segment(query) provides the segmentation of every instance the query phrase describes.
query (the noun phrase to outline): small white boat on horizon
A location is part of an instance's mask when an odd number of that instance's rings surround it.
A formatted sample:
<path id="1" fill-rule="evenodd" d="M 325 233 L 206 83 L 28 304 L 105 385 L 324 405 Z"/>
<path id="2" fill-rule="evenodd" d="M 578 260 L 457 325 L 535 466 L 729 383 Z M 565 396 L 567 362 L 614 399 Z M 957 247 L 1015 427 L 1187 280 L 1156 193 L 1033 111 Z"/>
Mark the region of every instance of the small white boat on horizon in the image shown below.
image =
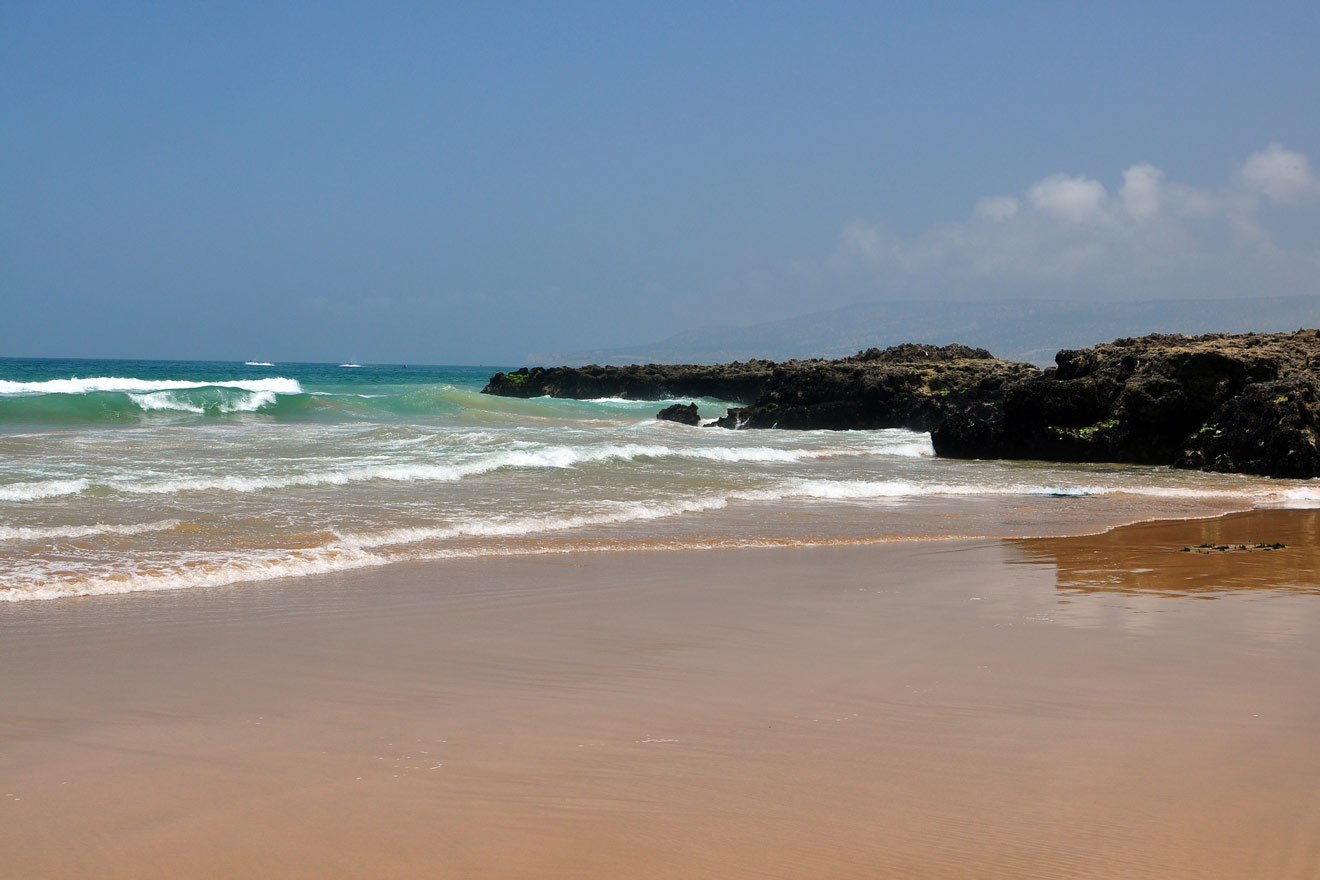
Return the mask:
<path id="1" fill-rule="evenodd" d="M 270 362 L 259 361 L 255 360 L 248 360 L 244 362 L 246 366 L 274 366 L 274 364 Z"/>
<path id="2" fill-rule="evenodd" d="M 359 368 L 363 365 L 354 361 L 338 364 L 339 367 L 346 368 Z"/>

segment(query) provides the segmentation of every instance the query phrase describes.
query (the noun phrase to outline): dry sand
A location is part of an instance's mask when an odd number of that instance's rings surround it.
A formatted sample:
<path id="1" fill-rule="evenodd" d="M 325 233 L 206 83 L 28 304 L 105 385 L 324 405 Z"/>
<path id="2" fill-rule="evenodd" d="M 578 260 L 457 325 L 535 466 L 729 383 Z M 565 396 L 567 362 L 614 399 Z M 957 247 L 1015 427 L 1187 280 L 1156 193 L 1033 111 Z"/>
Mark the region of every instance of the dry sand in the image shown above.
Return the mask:
<path id="1" fill-rule="evenodd" d="M 1320 519 L 1311 511 L 1262 511 L 1209 521 L 1134 526 L 1095 538 L 916 543 L 874 547 L 586 554 L 436 563 L 204 591 L 34 603 L 0 608 L 0 864 L 5 877 L 503 877 L 1314 878 L 1320 875 Z M 1183 545 L 1277 542 L 1284 550 L 1181 551 Z"/>

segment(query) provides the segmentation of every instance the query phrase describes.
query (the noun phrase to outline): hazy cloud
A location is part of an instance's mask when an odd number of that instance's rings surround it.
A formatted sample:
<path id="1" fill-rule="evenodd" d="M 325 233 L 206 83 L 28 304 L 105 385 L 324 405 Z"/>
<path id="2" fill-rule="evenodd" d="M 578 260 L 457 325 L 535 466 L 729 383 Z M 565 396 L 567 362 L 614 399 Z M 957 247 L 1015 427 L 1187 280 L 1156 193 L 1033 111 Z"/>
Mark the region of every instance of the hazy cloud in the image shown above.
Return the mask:
<path id="1" fill-rule="evenodd" d="M 1034 208 L 1073 223 L 1080 223 L 1103 219 L 1108 196 L 1102 184 L 1082 176 L 1072 177 L 1059 172 L 1037 182 L 1028 189 L 1027 195 Z"/>
<path id="2" fill-rule="evenodd" d="M 1311 201 L 1320 197 L 1320 183 L 1311 171 L 1308 159 L 1305 155 L 1288 149 L 1277 143 L 1272 143 L 1267 148 L 1250 156 L 1243 166 L 1242 175 L 1247 186 L 1265 195 L 1276 203 L 1291 204 Z"/>
<path id="3" fill-rule="evenodd" d="M 1169 179 L 1163 170 L 1151 164 L 1135 164 L 1121 171 L 1121 182 L 1112 194 L 1101 181 L 1081 174 L 1053 173 L 1027 186 L 1021 195 L 993 195 L 977 200 L 970 215 L 910 236 L 891 235 L 883 225 L 856 221 L 844 227 L 837 251 L 827 265 L 833 272 L 866 273 L 893 288 L 1015 290 L 1023 282 L 1050 286 L 1051 291 L 1131 291 L 1146 284 L 1145 294 L 1205 294 L 1217 287 L 1244 293 L 1313 293 L 1320 289 L 1320 248 L 1296 243 L 1320 240 L 1320 210 L 1309 208 L 1279 212 L 1272 205 L 1320 202 L 1320 187 L 1305 155 L 1274 144 L 1248 157 L 1235 178 L 1218 187 L 1194 187 Z"/>
<path id="4" fill-rule="evenodd" d="M 1019 201 L 1011 196 L 990 196 L 981 199 L 978 203 L 975 210 L 977 215 L 994 221 L 1001 222 L 1008 220 L 1017 214 L 1019 207 Z"/>
<path id="5" fill-rule="evenodd" d="M 1129 215 L 1138 221 L 1145 221 L 1159 213 L 1161 205 L 1161 192 L 1163 173 L 1160 169 L 1148 164 L 1129 167 L 1123 173 L 1124 182 L 1120 190 L 1120 198 Z"/>

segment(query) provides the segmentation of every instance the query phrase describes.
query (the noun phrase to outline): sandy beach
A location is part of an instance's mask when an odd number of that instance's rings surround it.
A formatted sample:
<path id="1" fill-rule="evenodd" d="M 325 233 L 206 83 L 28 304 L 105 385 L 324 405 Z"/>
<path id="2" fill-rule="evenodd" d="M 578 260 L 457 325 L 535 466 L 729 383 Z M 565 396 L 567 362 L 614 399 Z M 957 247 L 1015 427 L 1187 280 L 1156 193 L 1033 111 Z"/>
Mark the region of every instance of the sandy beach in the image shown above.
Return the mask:
<path id="1" fill-rule="evenodd" d="M 1320 3 L 1156 4 L 71 4 L 16 1 L 0 10 L 0 880 L 1320 880 L 1320 116 Z"/>
<path id="2" fill-rule="evenodd" d="M 875 546 L 675 552 L 613 552 L 434 562 L 206 590 L 21 603 L 0 607 L 0 855 L 7 877 L 507 877 L 1316 878 L 1320 859 L 1320 513 L 1268 509 L 1211 520 L 1142 524 L 1087 538 L 913 542 Z"/>

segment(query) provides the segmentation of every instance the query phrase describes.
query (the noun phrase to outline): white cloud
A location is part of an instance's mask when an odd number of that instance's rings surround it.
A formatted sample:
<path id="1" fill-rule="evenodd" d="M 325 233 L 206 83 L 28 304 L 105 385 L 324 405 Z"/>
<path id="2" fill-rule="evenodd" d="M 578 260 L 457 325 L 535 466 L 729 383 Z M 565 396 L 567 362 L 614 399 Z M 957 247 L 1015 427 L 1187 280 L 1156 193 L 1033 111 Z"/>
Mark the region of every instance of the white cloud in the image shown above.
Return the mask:
<path id="1" fill-rule="evenodd" d="M 1108 197 L 1104 186 L 1097 181 L 1081 176 L 1074 177 L 1059 173 L 1043 179 L 1031 186 L 1026 194 L 1034 207 L 1073 223 L 1081 223 L 1103 219 Z"/>
<path id="2" fill-rule="evenodd" d="M 1143 164 L 1130 167 L 1123 171 L 1124 182 L 1120 190 L 1120 197 L 1129 215 L 1139 222 L 1147 220 L 1159 213 L 1161 206 L 1161 194 L 1163 171 L 1149 164 Z"/>
<path id="3" fill-rule="evenodd" d="M 829 269 L 882 281 L 891 289 L 1017 290 L 1028 284 L 1062 291 L 1148 291 L 1156 295 L 1206 295 L 1215 290 L 1234 292 L 1314 293 L 1320 291 L 1320 270 L 1314 242 L 1320 239 L 1320 210 L 1276 211 L 1272 205 L 1320 199 L 1320 189 L 1305 155 L 1273 145 L 1249 157 L 1237 178 L 1217 187 L 1196 187 L 1170 180 L 1162 169 L 1150 164 L 1133 164 L 1121 172 L 1122 181 L 1112 195 L 1100 181 L 1083 175 L 1053 174 L 1033 182 L 1019 195 L 994 195 L 977 200 L 970 215 L 908 236 L 891 235 L 882 225 L 854 222 L 845 227 Z"/>
<path id="4" fill-rule="evenodd" d="M 1292 204 L 1306 202 L 1320 197 L 1320 183 L 1311 171 L 1308 159 L 1305 155 L 1288 149 L 1277 143 L 1273 143 L 1264 149 L 1251 155 L 1243 165 L 1242 176 L 1247 186 L 1265 195 L 1277 204 Z"/>
<path id="5" fill-rule="evenodd" d="M 998 222 L 1007 221 L 1017 214 L 1020 206 L 1019 200 L 1011 196 L 1001 196 L 983 197 L 977 204 L 975 212 L 978 216 Z"/>

